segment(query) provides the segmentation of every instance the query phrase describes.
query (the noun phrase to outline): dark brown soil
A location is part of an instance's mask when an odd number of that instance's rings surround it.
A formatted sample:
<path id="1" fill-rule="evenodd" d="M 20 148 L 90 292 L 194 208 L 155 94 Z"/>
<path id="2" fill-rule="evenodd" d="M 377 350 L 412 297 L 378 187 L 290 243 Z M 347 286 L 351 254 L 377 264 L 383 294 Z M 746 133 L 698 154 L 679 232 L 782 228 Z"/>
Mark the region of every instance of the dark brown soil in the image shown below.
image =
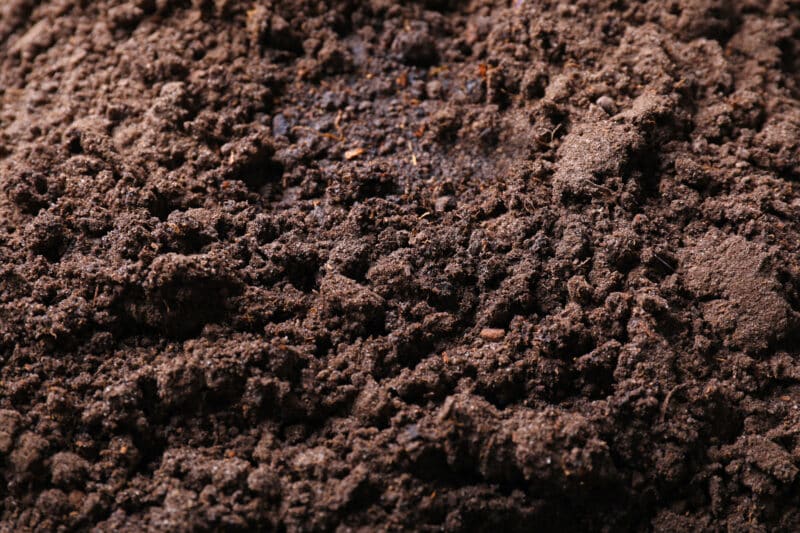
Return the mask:
<path id="1" fill-rule="evenodd" d="M 394 3 L 389 0 L 1 0 L 0 22 L 0 530 L 197 531 L 207 530 L 798 531 L 800 519 L 800 4 L 791 0 L 423 0 Z"/>

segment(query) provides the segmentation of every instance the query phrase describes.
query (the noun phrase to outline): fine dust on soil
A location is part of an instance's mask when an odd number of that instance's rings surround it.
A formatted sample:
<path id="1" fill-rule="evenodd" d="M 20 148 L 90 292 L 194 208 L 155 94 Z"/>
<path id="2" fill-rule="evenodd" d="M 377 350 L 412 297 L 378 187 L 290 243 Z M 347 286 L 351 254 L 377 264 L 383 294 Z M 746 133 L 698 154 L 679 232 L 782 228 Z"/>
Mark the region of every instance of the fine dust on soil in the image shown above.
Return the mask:
<path id="1" fill-rule="evenodd" d="M 792 0 L 470 0 L 329 0 L 2 0 L 0 9 L 0 530 L 458 530 L 798 530 L 800 521 L 800 6 Z"/>

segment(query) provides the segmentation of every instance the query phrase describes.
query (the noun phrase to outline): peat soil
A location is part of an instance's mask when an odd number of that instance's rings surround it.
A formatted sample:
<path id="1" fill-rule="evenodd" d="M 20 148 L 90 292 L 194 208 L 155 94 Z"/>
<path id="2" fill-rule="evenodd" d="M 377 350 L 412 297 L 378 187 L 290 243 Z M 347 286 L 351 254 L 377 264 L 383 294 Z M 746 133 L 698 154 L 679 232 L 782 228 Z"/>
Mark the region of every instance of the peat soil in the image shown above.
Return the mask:
<path id="1" fill-rule="evenodd" d="M 0 4 L 0 530 L 196 531 L 229 530 L 767 531 L 800 529 L 800 4 L 790 0 L 434 0 L 395 2 L 387 0 L 3 0 Z"/>

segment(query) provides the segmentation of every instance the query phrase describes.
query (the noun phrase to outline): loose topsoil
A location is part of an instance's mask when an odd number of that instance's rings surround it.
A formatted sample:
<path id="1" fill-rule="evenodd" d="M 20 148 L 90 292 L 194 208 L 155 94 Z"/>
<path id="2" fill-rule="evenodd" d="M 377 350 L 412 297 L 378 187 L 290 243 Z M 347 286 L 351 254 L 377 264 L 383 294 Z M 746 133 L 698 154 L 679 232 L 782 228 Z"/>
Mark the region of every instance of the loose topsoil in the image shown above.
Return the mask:
<path id="1" fill-rule="evenodd" d="M 227 530 L 767 531 L 800 529 L 800 5 L 794 0 L 469 0 L 328 0 L 2 0 L 0 15 L 0 530 L 192 531 Z"/>

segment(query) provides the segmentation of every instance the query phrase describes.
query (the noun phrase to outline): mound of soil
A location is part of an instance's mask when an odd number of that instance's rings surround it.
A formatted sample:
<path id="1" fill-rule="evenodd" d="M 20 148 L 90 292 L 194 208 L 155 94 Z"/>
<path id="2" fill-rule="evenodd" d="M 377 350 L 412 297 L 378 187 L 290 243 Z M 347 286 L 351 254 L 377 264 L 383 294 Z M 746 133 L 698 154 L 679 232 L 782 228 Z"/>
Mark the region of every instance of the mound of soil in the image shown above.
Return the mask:
<path id="1" fill-rule="evenodd" d="M 396 3 L 388 0 L 4 0 L 0 11 L 0 530 L 424 530 L 670 530 L 751 531 L 800 529 L 800 8 L 792 0 L 421 0 Z"/>

